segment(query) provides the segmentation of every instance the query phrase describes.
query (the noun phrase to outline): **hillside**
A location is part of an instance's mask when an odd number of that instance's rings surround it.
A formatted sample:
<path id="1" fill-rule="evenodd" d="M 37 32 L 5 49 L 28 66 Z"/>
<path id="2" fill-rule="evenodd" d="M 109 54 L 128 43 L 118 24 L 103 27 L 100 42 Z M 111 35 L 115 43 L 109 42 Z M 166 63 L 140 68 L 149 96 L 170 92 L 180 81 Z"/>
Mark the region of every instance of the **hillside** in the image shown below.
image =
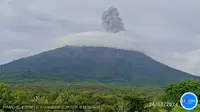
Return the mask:
<path id="1" fill-rule="evenodd" d="M 92 81 L 104 83 L 126 83 L 136 85 L 158 85 L 162 86 L 170 82 L 174 82 L 182 80 L 189 80 L 200 79 L 199 77 L 191 75 L 169 67 L 156 61 L 144 54 L 136 51 L 131 51 L 119 49 L 103 47 L 78 47 L 67 46 L 49 51 L 36 55 L 25 58 L 20 59 L 4 65 L 0 66 L 1 73 L 0 74 L 0 82 L 13 83 L 31 82 L 44 81 L 48 81 L 77 82 L 81 82 Z"/>

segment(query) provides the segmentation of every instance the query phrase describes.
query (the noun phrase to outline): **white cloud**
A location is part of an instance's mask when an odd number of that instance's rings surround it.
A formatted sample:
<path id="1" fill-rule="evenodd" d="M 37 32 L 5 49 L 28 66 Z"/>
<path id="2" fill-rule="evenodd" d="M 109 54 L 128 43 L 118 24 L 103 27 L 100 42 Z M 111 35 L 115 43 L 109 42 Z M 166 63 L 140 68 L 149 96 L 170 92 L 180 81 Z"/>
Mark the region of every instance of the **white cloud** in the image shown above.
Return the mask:
<path id="1" fill-rule="evenodd" d="M 27 56 L 28 53 L 29 55 L 29 51 L 26 49 L 12 49 L 8 51 L 4 51 L 1 56 L 9 57 L 14 58 L 21 58 Z"/>
<path id="2" fill-rule="evenodd" d="M 171 67 L 178 69 L 185 72 L 190 73 L 195 75 L 200 76 L 200 56 L 199 58 L 200 53 L 200 49 L 198 49 L 196 50 L 183 53 L 173 52 L 175 53 L 170 54 L 160 57 L 156 58 L 160 61 L 170 66 Z"/>
<path id="3" fill-rule="evenodd" d="M 125 36 L 124 33 L 118 34 L 114 34 L 103 32 L 81 32 L 83 33 L 78 33 L 55 39 L 52 40 L 44 45 L 45 51 L 61 47 L 66 45 L 79 46 L 100 46 L 117 48 L 129 50 L 134 50 L 138 51 L 143 52 L 153 58 L 169 66 L 183 71 L 189 73 L 199 76 L 200 76 L 199 72 L 200 66 L 200 56 L 199 58 L 200 53 L 200 49 L 184 53 L 180 53 L 176 52 L 168 54 L 157 55 L 157 54 L 159 50 L 154 49 L 154 51 L 149 47 L 148 46 L 148 42 L 146 45 L 143 40 L 132 38 L 134 37 Z"/>
<path id="4" fill-rule="evenodd" d="M 32 54 L 28 51 L 30 50 L 24 49 L 9 49 L 11 50 L 3 51 L 0 55 L 0 62 L 1 62 L 5 63 L 10 61 L 10 59 L 17 59 L 26 57 Z"/>
<path id="5" fill-rule="evenodd" d="M 54 39 L 47 43 L 47 49 L 52 49 L 64 46 L 65 45 L 85 46 L 98 46 L 111 47 L 125 49 L 134 50 L 138 50 L 143 51 L 144 48 L 142 48 L 141 43 L 139 43 L 136 39 L 126 36 L 124 36 L 122 32 L 122 34 L 114 34 L 103 32 L 83 32 L 81 33 L 77 33 L 63 37 L 62 37 L 55 39 Z"/>
<path id="6" fill-rule="evenodd" d="M 47 50 L 53 49 L 67 45 L 78 46 L 100 46 L 117 48 L 130 50 L 134 50 L 138 51 L 151 55 L 155 53 L 157 49 L 151 50 L 152 47 L 149 47 L 152 45 L 150 45 L 146 42 L 136 37 L 133 37 L 127 36 L 125 32 L 122 32 L 115 34 L 105 32 L 101 32 L 95 31 L 97 32 L 92 31 L 94 32 L 85 32 L 77 33 L 62 37 L 51 40 L 45 44 L 44 48 Z"/>
<path id="7" fill-rule="evenodd" d="M 84 44 L 82 43 L 93 44 L 96 42 L 100 45 L 108 45 L 114 41 L 119 44 L 111 45 L 117 47 L 123 45 L 129 48 L 131 47 L 136 48 L 145 52 L 156 59 L 178 69 L 189 72 L 189 73 L 200 74 L 200 70 L 198 68 L 200 62 L 199 61 L 197 49 L 200 49 L 199 28 L 200 30 L 199 0 L 195 0 L 191 1 L 187 0 L 163 0 L 165 1 L 157 0 L 146 1 L 130 0 L 82 0 L 84 1 L 76 0 L 4 0 L 0 0 L 0 54 L 5 56 L 1 56 L 0 63 L 4 63 L 18 58 L 14 56 L 7 56 L 10 49 L 26 49 L 31 53 L 39 52 L 43 50 L 43 43 L 48 43 L 49 40 L 56 39 L 65 35 L 66 41 L 58 41 L 64 44 L 63 42 L 78 44 Z M 107 34 L 98 32 L 102 30 L 100 26 L 101 13 L 111 6 L 119 8 L 121 18 L 124 19 L 125 27 L 129 30 L 125 34 L 126 36 L 121 35 L 121 37 L 116 35 L 107 37 Z M 84 35 L 85 40 L 80 41 L 81 35 Z M 114 38 L 119 38 L 116 40 L 111 40 Z M 82 32 L 88 32 L 89 33 L 79 33 Z M 90 37 L 92 36 L 97 36 L 94 38 Z"/>

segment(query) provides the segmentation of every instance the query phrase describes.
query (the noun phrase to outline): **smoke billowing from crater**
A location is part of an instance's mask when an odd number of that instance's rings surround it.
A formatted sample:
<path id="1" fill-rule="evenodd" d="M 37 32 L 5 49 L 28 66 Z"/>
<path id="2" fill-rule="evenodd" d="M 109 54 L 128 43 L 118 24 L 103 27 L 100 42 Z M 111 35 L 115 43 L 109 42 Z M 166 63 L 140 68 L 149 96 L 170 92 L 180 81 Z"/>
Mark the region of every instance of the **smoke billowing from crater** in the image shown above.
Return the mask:
<path id="1" fill-rule="evenodd" d="M 112 7 L 111 6 L 108 10 L 103 12 L 102 17 L 102 22 L 101 24 L 104 29 L 108 32 L 112 33 L 116 33 L 121 31 L 125 31 L 124 24 L 122 20 L 119 16 L 119 12 L 117 8 Z"/>

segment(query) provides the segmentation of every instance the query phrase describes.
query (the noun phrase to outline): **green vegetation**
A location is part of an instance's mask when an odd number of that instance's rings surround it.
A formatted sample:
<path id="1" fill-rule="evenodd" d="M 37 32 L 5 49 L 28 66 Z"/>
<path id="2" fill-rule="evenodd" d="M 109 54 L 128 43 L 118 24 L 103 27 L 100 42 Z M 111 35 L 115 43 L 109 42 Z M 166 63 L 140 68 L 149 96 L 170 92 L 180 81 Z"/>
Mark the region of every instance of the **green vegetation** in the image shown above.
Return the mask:
<path id="1" fill-rule="evenodd" d="M 194 93 L 198 95 L 200 95 L 200 81 L 186 81 L 176 84 L 169 84 L 165 89 L 165 91 L 167 95 L 168 97 L 169 95 L 168 99 L 173 102 L 175 102 L 179 100 L 182 94 L 184 94 L 186 92 L 192 91 Z"/>
<path id="2" fill-rule="evenodd" d="M 175 106 L 172 111 L 173 112 L 188 112 L 187 110 L 186 110 L 179 106 Z M 194 109 L 196 110 L 194 110 L 188 111 L 190 112 L 199 112 L 200 110 L 200 104 L 198 104 L 198 106 Z"/>
<path id="3" fill-rule="evenodd" d="M 114 86 L 97 84 L 96 85 L 87 83 L 83 84 L 74 84 L 63 86 L 56 85 L 52 86 L 48 85 L 38 85 L 34 84 L 32 85 L 28 84 L 15 86 L 13 85 L 0 84 L 0 107 L 5 111 L 2 107 L 11 106 L 15 106 L 13 107 L 29 105 L 35 106 L 41 106 L 45 107 L 53 105 L 65 106 L 69 106 L 72 110 L 53 110 L 49 109 L 48 112 L 77 112 L 81 111 L 88 112 L 132 112 L 136 111 L 141 112 L 170 112 L 168 111 L 177 112 L 186 112 L 179 104 L 179 100 L 181 95 L 185 92 L 190 91 L 200 95 L 200 91 L 199 87 L 200 81 L 182 81 L 182 82 L 170 84 L 165 87 L 166 88 L 160 89 L 143 89 L 131 88 L 133 89 L 127 88 L 123 88 L 123 86 L 119 86 L 113 89 Z M 196 109 L 190 112 L 195 112 L 200 111 L 200 103 Z M 45 112 L 48 110 L 34 110 L 37 112 Z M 20 112 L 23 110 L 17 110 Z M 28 110 L 24 110 L 25 112 Z"/>
<path id="4" fill-rule="evenodd" d="M 0 66 L 0 80 L 3 84 L 0 84 L 0 107 L 0 111 L 7 112 L 6 108 L 17 108 L 17 112 L 22 112 L 19 108 L 26 108 L 36 109 L 35 112 L 75 112 L 79 111 L 88 112 L 132 112 L 136 111 L 141 112 L 184 112 L 179 103 L 180 96 L 187 91 L 193 92 L 199 96 L 200 94 L 200 77 L 194 76 L 171 68 L 156 61 L 144 54 L 136 51 L 131 51 L 111 48 L 99 47 L 75 47 L 67 46 L 57 49 L 14 61 L 10 63 Z M 43 107 L 47 110 L 37 110 L 38 105 Z M 199 106 L 192 112 L 200 111 L 200 105 Z M 58 107 L 63 108 L 68 108 L 68 110 L 59 110 Z M 55 110 L 49 109 L 51 108 L 58 108 Z"/>
<path id="5" fill-rule="evenodd" d="M 142 87 L 146 85 L 153 86 L 158 86 L 162 87 L 169 83 L 174 82 L 185 80 L 193 80 L 200 79 L 200 77 L 193 76 L 189 74 L 176 70 L 158 62 L 144 54 L 136 51 L 131 51 L 119 49 L 102 47 L 75 47 L 68 46 L 60 48 L 50 51 L 44 52 L 40 54 L 17 60 L 7 64 L 0 66 L 0 78 L 1 82 L 8 83 L 24 83 L 45 82 L 49 81 L 49 83 L 54 82 L 66 82 L 70 83 L 75 82 L 86 82 L 91 81 L 96 83 L 113 84 L 122 84 L 138 86 Z"/>

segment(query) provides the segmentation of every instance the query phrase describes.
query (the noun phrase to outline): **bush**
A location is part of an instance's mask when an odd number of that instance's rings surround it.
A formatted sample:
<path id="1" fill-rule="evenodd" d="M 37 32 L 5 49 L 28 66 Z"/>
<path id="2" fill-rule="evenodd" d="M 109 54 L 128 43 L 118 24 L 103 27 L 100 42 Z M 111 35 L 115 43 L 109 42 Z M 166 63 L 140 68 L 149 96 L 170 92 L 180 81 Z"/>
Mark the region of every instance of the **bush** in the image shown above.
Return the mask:
<path id="1" fill-rule="evenodd" d="M 4 108 L 2 107 L 13 103 L 13 99 L 11 95 L 11 91 L 9 87 L 6 85 L 2 83 L 0 85 L 0 109 Z"/>
<path id="2" fill-rule="evenodd" d="M 188 112 L 188 111 L 184 109 L 180 106 L 175 106 L 172 111 L 173 112 Z M 190 111 L 191 112 L 200 112 L 200 105 L 199 103 L 195 109 Z"/>

